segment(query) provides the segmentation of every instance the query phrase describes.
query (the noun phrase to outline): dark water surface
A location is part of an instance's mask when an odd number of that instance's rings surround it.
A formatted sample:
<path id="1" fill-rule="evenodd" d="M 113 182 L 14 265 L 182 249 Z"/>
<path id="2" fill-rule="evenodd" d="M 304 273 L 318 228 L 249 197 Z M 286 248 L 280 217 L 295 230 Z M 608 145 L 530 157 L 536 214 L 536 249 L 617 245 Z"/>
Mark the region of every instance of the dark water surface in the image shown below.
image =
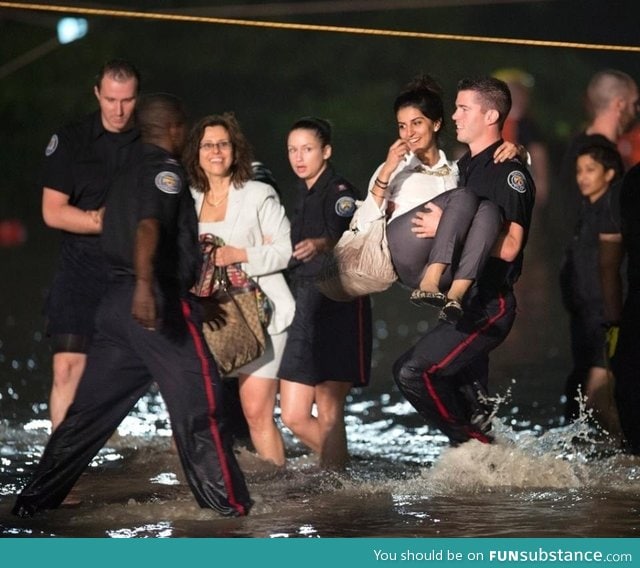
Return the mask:
<path id="1" fill-rule="evenodd" d="M 72 493 L 82 503 L 23 520 L 10 516 L 10 507 L 48 439 L 47 399 L 50 380 L 50 358 L 40 313 L 43 294 L 53 267 L 54 245 L 35 236 L 22 248 L 0 250 L 3 277 L 0 282 L 0 535 L 7 537 L 318 537 L 631 537 L 640 535 L 640 459 L 618 454 L 614 444 L 582 422 L 569 426 L 563 424 L 561 394 L 569 366 L 567 323 L 557 295 L 557 260 L 540 236 L 530 244 L 524 276 L 518 286 L 519 314 L 511 337 L 493 354 L 491 391 L 500 401 L 494 424 L 498 443 L 488 446 L 473 442 L 452 450 L 438 431 L 428 429 L 394 387 L 388 371 L 394 358 L 434 322 L 431 313 L 409 306 L 407 292 L 397 288 L 375 298 L 375 367 L 372 387 L 353 394 L 349 402 L 347 424 L 352 463 L 345 473 L 320 472 L 313 459 L 285 430 L 289 459 L 287 469 L 280 472 L 260 462 L 250 450 L 238 443 L 237 450 L 256 504 L 249 518 L 225 519 L 197 507 L 184 481 L 172 446 L 170 428 L 162 399 L 153 392 L 143 399 L 85 473 Z"/>

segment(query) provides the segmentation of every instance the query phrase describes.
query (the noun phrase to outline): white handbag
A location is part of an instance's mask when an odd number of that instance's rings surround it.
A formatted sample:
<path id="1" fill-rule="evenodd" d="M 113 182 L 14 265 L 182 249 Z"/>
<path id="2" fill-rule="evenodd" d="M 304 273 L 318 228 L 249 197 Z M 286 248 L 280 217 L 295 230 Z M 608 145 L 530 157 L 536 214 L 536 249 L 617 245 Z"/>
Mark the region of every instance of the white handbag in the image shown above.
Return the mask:
<path id="1" fill-rule="evenodd" d="M 386 220 L 383 216 L 368 224 L 366 231 L 358 229 L 358 209 L 352 218 L 349 229 L 345 231 L 332 251 L 327 257 L 322 269 L 316 280 L 316 285 L 325 296 L 336 301 L 350 301 L 358 297 L 383 291 L 389 288 L 398 278 L 392 262 L 386 234 Z"/>

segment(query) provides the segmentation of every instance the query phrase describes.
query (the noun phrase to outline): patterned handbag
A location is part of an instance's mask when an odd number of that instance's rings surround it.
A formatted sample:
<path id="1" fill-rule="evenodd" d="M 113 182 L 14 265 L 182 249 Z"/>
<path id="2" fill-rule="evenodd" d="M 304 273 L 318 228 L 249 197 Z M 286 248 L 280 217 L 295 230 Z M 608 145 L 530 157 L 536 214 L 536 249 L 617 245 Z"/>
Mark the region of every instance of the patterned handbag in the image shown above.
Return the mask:
<path id="1" fill-rule="evenodd" d="M 227 375 L 236 369 L 260 357 L 266 349 L 266 330 L 271 314 L 271 306 L 268 299 L 257 283 L 253 280 L 237 265 L 230 265 L 226 267 L 215 267 L 213 260 L 216 247 L 225 245 L 222 240 L 209 234 L 201 235 L 201 247 L 203 254 L 203 266 L 200 279 L 192 291 L 199 296 L 204 312 L 203 334 L 222 375 Z"/>

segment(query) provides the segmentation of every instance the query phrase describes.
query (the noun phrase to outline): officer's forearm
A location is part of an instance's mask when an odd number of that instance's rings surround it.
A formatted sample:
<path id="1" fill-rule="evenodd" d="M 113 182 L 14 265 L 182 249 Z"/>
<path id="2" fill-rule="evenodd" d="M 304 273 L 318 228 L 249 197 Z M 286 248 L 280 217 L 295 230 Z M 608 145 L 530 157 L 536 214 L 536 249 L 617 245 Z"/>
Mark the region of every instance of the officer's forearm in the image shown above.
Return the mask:
<path id="1" fill-rule="evenodd" d="M 97 234 L 101 232 L 102 228 L 102 217 L 98 211 L 85 211 L 69 204 L 52 209 L 43 209 L 43 218 L 47 226 L 57 229 L 79 234 Z"/>
<path id="2" fill-rule="evenodd" d="M 137 281 L 153 282 L 153 260 L 155 256 L 159 237 L 159 222 L 155 219 L 143 219 L 138 224 L 136 234 L 134 254 L 134 268 Z"/>
<path id="3" fill-rule="evenodd" d="M 524 233 L 524 229 L 518 224 L 514 222 L 508 222 L 507 225 L 506 230 L 498 236 L 493 251 L 493 256 L 501 259 L 507 262 L 512 262 L 516 259 L 522 248 Z"/>

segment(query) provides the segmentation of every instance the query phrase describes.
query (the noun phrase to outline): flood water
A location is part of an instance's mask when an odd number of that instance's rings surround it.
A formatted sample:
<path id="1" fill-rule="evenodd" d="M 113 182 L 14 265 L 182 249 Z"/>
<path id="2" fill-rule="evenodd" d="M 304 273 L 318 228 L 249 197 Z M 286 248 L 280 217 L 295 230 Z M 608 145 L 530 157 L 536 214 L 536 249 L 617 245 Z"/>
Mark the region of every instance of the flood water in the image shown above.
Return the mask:
<path id="1" fill-rule="evenodd" d="M 431 313 L 410 306 L 407 292 L 397 287 L 375 298 L 375 362 L 372 387 L 354 392 L 349 401 L 347 424 L 352 463 L 345 473 L 320 472 L 313 457 L 285 430 L 289 461 L 284 472 L 266 466 L 239 439 L 237 451 L 256 504 L 248 518 L 225 519 L 197 507 L 184 481 L 171 442 L 171 432 L 162 400 L 154 391 L 142 400 L 79 481 L 72 495 L 81 503 L 25 519 L 13 518 L 9 509 L 47 441 L 49 429 L 46 401 L 50 382 L 50 359 L 40 312 L 44 291 L 53 267 L 53 244 L 31 239 L 21 248 L 0 250 L 3 276 L 0 293 L 0 535 L 7 537 L 455 537 L 632 537 L 640 535 L 640 459 L 620 454 L 613 443 L 586 423 L 563 424 L 561 394 L 569 365 L 567 323 L 557 295 L 557 261 L 542 238 L 530 243 L 524 276 L 518 285 L 519 315 L 510 337 L 492 356 L 491 394 L 500 399 L 494 426 L 498 441 L 490 447 L 473 441 L 453 450 L 438 431 L 430 430 L 397 391 L 388 371 L 395 357 L 434 321 Z"/>

